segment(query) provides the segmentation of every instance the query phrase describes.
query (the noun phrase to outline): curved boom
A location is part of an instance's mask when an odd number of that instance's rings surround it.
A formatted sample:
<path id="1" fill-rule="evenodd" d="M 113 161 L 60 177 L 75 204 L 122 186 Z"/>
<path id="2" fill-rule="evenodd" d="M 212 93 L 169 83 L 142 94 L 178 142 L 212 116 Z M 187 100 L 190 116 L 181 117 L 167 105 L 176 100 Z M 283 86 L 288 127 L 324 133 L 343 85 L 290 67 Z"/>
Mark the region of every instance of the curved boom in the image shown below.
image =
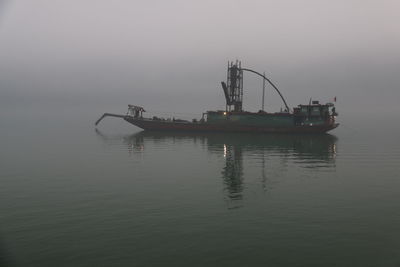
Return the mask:
<path id="1" fill-rule="evenodd" d="M 262 77 L 277 91 L 281 98 L 284 103 L 287 110 L 288 111 L 290 110 L 283 96 L 276 86 L 273 84 L 271 80 L 270 80 L 266 77 L 260 73 L 256 71 L 250 69 L 242 68 L 241 69 L 241 70 L 246 71 L 248 71 L 256 74 Z"/>

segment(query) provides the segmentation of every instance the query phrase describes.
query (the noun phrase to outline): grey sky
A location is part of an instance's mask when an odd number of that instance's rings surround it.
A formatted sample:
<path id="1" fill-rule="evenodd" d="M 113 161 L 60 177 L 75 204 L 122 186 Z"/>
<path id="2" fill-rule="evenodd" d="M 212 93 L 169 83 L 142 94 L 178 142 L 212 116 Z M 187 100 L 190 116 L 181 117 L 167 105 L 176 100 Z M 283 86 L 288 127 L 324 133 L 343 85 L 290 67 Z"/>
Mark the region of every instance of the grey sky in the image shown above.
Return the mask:
<path id="1" fill-rule="evenodd" d="M 219 82 L 225 79 L 227 60 L 241 59 L 244 66 L 266 72 L 282 91 L 291 106 L 306 102 L 311 97 L 327 101 L 337 95 L 340 108 L 347 112 L 369 108 L 369 112 L 400 112 L 397 103 L 400 99 L 400 1 L 331 1 L 315 0 L 293 1 L 164 1 L 36 0 L 32 1 L 6 1 L 1 5 L 0 18 L 0 93 L 3 99 L 19 100 L 22 95 L 38 99 L 79 99 L 78 103 L 101 103 L 106 110 L 108 102 L 114 108 L 118 103 L 124 110 L 126 103 L 141 104 L 154 109 L 197 112 L 224 107 L 224 100 Z M 260 103 L 260 80 L 251 74 L 245 74 L 245 109 L 258 110 Z M 279 97 L 269 92 L 267 103 L 271 109 L 280 107 Z"/>

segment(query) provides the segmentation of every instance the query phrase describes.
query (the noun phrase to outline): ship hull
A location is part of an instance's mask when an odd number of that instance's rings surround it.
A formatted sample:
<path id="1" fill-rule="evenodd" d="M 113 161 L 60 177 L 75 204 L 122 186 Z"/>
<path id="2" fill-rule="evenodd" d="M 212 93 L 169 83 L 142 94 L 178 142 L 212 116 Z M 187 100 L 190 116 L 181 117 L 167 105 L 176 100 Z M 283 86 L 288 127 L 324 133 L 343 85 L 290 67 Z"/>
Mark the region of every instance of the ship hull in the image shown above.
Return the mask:
<path id="1" fill-rule="evenodd" d="M 258 133 L 325 133 L 335 128 L 340 124 L 336 123 L 327 123 L 316 125 L 298 125 L 279 127 L 267 125 L 247 125 L 239 123 L 230 122 L 226 123 L 193 122 L 179 122 L 164 120 L 158 120 L 139 118 L 135 118 L 127 116 L 123 119 L 136 126 L 145 130 L 166 131 L 179 131 L 202 132 L 235 132 Z"/>

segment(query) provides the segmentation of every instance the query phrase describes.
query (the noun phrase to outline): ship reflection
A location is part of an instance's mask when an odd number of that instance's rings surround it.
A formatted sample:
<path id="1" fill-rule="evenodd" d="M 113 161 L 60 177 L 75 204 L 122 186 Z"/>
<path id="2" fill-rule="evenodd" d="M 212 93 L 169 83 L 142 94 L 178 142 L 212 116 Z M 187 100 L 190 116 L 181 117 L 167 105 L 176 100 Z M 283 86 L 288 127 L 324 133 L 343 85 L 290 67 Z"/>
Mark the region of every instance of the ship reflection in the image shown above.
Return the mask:
<path id="1" fill-rule="evenodd" d="M 319 135 L 290 135 L 258 134 L 196 133 L 168 132 L 157 132 L 143 131 L 136 134 L 122 137 L 124 143 L 128 146 L 130 154 L 139 153 L 146 150 L 146 146 L 154 144 L 177 144 L 181 142 L 190 142 L 201 145 L 211 154 L 221 158 L 221 176 L 226 194 L 227 200 L 237 203 L 242 200 L 245 188 L 244 176 L 248 179 L 256 179 L 256 181 L 247 181 L 246 185 L 251 184 L 261 184 L 263 191 L 265 191 L 286 172 L 298 168 L 310 171 L 335 171 L 336 148 L 337 138 L 329 134 Z M 97 131 L 98 135 L 107 142 L 106 137 Z"/>
<path id="2" fill-rule="evenodd" d="M 243 183 L 243 161 L 242 150 L 235 146 L 231 146 L 224 143 L 223 146 L 224 148 L 225 166 L 223 167 L 222 176 L 226 187 L 225 188 L 228 192 L 228 197 L 232 200 L 238 200 L 242 199 Z"/>
<path id="3" fill-rule="evenodd" d="M 304 169 L 308 171 L 335 171 L 336 147 L 337 137 L 330 135 L 276 135 L 270 134 L 266 135 L 250 134 L 210 134 L 203 135 L 206 140 L 207 148 L 210 153 L 217 154 L 223 154 L 225 161 L 221 174 L 223 179 L 228 200 L 237 203 L 232 206 L 239 207 L 237 201 L 243 199 L 244 181 L 245 176 L 247 180 L 252 179 L 246 183 L 246 188 L 251 184 L 261 184 L 262 188 L 264 192 L 290 170 L 296 170 L 296 168 Z"/>

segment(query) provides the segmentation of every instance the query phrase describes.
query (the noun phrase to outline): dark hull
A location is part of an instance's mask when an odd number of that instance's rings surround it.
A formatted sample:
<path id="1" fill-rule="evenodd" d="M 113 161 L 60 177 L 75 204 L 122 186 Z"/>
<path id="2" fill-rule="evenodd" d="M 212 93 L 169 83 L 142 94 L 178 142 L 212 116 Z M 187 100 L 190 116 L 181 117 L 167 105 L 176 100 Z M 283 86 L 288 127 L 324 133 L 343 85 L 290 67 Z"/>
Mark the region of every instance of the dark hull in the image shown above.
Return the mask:
<path id="1" fill-rule="evenodd" d="M 125 116 L 123 119 L 134 125 L 145 130 L 166 131 L 179 131 L 202 132 L 235 132 L 258 133 L 325 133 L 335 128 L 340 124 L 336 123 L 328 123 L 321 125 L 315 125 L 311 126 L 307 125 L 301 125 L 289 127 L 280 127 L 258 126 L 244 125 L 236 123 L 225 123 L 221 124 L 202 122 L 204 123 L 179 122 L 158 120 L 134 118 L 130 116 Z"/>

